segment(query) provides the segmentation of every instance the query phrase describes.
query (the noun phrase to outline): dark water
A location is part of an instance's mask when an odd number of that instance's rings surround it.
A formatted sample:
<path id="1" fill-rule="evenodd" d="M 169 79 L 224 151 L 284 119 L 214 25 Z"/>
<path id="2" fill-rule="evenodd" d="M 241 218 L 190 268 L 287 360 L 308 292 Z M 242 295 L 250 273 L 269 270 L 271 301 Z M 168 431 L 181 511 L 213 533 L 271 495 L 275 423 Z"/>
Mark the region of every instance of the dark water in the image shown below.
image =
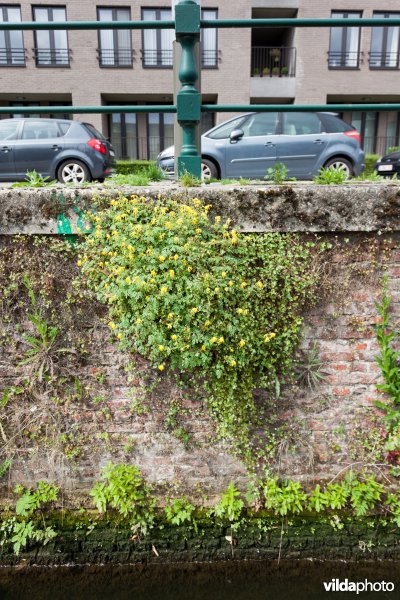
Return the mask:
<path id="1" fill-rule="evenodd" d="M 9 600 L 293 600 L 308 600 L 358 598 L 365 600 L 390 598 L 400 600 L 400 562 L 345 563 L 305 561 L 293 562 L 282 561 L 278 566 L 276 562 L 253 561 L 231 562 L 223 563 L 204 563 L 157 565 L 138 565 L 114 567 L 107 566 L 31 567 L 0 568 L 0 600 Z M 366 579 L 373 583 L 384 581 L 394 583 L 394 591 L 366 592 L 326 592 L 323 583 L 335 579 L 362 582 Z"/>

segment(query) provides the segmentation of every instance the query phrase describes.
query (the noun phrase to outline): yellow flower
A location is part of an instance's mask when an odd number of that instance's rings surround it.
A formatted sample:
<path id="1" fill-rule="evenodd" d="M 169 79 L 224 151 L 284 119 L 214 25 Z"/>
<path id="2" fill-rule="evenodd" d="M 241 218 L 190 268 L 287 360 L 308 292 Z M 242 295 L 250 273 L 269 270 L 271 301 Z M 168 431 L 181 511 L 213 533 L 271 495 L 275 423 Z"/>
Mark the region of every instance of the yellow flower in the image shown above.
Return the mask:
<path id="1" fill-rule="evenodd" d="M 140 318 L 139 317 L 136 321 L 137 324 L 141 324 L 142 323 L 142 319 Z"/>
<path id="2" fill-rule="evenodd" d="M 122 333 L 118 333 L 117 338 L 121 340 L 123 336 L 123 334 Z"/>
<path id="3" fill-rule="evenodd" d="M 198 234 L 201 234 L 202 232 L 203 231 L 199 228 L 198 228 L 194 231 Z"/>
<path id="4" fill-rule="evenodd" d="M 81 266 L 82 265 L 82 261 L 80 259 L 77 263 L 77 266 Z"/>
<path id="5" fill-rule="evenodd" d="M 205 327 L 209 327 L 211 324 L 211 323 L 208 319 L 204 324 Z"/>
<path id="6" fill-rule="evenodd" d="M 224 279 L 227 275 L 227 274 L 225 271 L 221 273 L 221 275 Z"/>
<path id="7" fill-rule="evenodd" d="M 175 334 L 171 336 L 171 339 L 174 341 L 178 340 L 177 339 L 177 337 Z"/>
<path id="8" fill-rule="evenodd" d="M 215 222 L 218 223 L 221 221 L 221 217 L 220 216 L 216 216 L 215 218 Z"/>
<path id="9" fill-rule="evenodd" d="M 179 256 L 180 255 L 176 254 L 173 256 L 174 260 L 178 260 Z"/>
<path id="10" fill-rule="evenodd" d="M 244 312 L 245 311 L 241 308 L 238 308 L 237 311 L 238 314 L 243 314 Z"/>
<path id="11" fill-rule="evenodd" d="M 242 349 L 246 344 L 246 341 L 242 339 L 239 343 L 239 345 Z"/>
<path id="12" fill-rule="evenodd" d="M 172 319 L 174 317 L 174 313 L 169 313 L 167 317 L 168 319 Z"/>
<path id="13" fill-rule="evenodd" d="M 128 275 L 125 280 L 127 284 L 130 284 L 131 283 L 131 279 Z"/>
<path id="14" fill-rule="evenodd" d="M 175 275 L 175 271 L 174 270 L 170 270 L 169 273 L 169 274 L 172 279 Z"/>
<path id="15" fill-rule="evenodd" d="M 151 273 L 151 274 L 154 278 L 156 275 L 156 271 L 152 270 Z"/>
<path id="16" fill-rule="evenodd" d="M 195 308 L 192 308 L 190 312 L 194 315 L 198 312 L 199 309 L 197 307 L 193 307 Z"/>
<path id="17" fill-rule="evenodd" d="M 166 260 L 164 256 L 160 255 L 159 257 L 159 261 L 162 262 L 164 262 Z"/>
<path id="18" fill-rule="evenodd" d="M 258 281 L 256 285 L 261 289 L 263 288 L 263 283 L 260 281 Z"/>
<path id="19" fill-rule="evenodd" d="M 273 333 L 267 334 L 264 336 L 264 340 L 265 342 L 269 342 L 271 340 L 276 337 L 276 333 L 272 332 Z"/>
<path id="20" fill-rule="evenodd" d="M 217 293 L 221 290 L 219 289 L 221 288 L 217 287 L 214 289 L 215 293 Z"/>
<path id="21" fill-rule="evenodd" d="M 165 369 L 165 365 L 164 364 L 160 364 L 158 367 L 159 370 L 162 371 Z"/>
<path id="22" fill-rule="evenodd" d="M 220 344 L 224 343 L 224 338 L 225 337 L 221 336 L 218 341 L 219 344 L 220 342 Z"/>
<path id="23" fill-rule="evenodd" d="M 237 364 L 238 363 L 234 360 L 231 360 L 230 363 L 231 366 L 236 366 Z"/>
<path id="24" fill-rule="evenodd" d="M 111 329 L 116 329 L 116 324 L 114 322 L 110 321 L 108 324 Z"/>
<path id="25" fill-rule="evenodd" d="M 202 345 L 201 348 L 202 351 L 206 351 L 206 346 L 204 345 Z"/>
<path id="26" fill-rule="evenodd" d="M 168 287 L 166 286 L 162 286 L 160 290 L 161 293 L 164 294 L 168 292 Z"/>
<path id="27" fill-rule="evenodd" d="M 210 343 L 216 343 L 218 342 L 218 338 L 214 336 L 215 337 L 212 337 L 210 341 L 212 342 Z"/>
<path id="28" fill-rule="evenodd" d="M 159 345 L 158 349 L 160 350 L 158 351 L 162 351 L 161 352 L 165 350 L 165 347 L 163 345 Z"/>
<path id="29" fill-rule="evenodd" d="M 190 265 L 187 269 L 188 272 L 192 272 L 193 269 Z"/>
<path id="30" fill-rule="evenodd" d="M 234 284 L 232 280 L 230 280 L 228 284 L 231 288 Z"/>
<path id="31" fill-rule="evenodd" d="M 243 290 L 247 285 L 248 284 L 244 281 L 242 281 L 242 284 L 241 282 L 240 286 Z"/>

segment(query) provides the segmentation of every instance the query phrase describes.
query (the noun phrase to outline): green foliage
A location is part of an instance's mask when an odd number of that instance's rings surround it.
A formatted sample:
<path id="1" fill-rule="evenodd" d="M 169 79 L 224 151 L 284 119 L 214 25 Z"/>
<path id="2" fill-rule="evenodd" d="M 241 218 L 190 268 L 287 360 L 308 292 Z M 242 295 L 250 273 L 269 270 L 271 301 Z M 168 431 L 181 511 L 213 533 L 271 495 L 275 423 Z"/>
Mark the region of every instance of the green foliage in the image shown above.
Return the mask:
<path id="1" fill-rule="evenodd" d="M 14 552 L 17 556 L 20 552 L 21 548 L 25 548 L 28 543 L 37 542 L 45 545 L 57 535 L 56 531 L 52 527 L 46 526 L 43 509 L 58 499 L 59 488 L 53 484 L 49 484 L 44 481 L 39 481 L 35 490 L 21 486 L 16 486 L 15 492 L 20 495 L 15 507 L 15 512 L 17 516 L 4 520 L 0 526 L 0 546 L 12 543 Z M 40 525 L 35 521 L 41 516 Z"/>
<path id="2" fill-rule="evenodd" d="M 367 178 L 375 172 L 374 168 L 376 163 L 380 156 L 379 154 L 366 154 L 365 159 L 365 169 L 363 173 Z"/>
<path id="3" fill-rule="evenodd" d="M 123 175 L 117 174 L 113 176 L 107 180 L 107 185 L 112 187 L 125 185 L 132 186 L 148 186 L 150 183 L 150 179 L 148 175 L 147 171 L 139 171 L 133 174 Z"/>
<path id="4" fill-rule="evenodd" d="M 154 511 L 155 501 L 150 494 L 150 489 L 144 480 L 140 471 L 136 466 L 130 465 L 109 463 L 103 468 L 101 476 L 102 481 L 98 482 L 90 492 L 97 509 L 100 513 L 104 513 L 109 506 L 117 512 L 121 517 L 128 518 L 132 525 L 132 530 L 145 533 L 152 524 L 154 519 Z"/>
<path id="5" fill-rule="evenodd" d="M 275 163 L 274 167 L 267 168 L 267 173 L 265 179 L 273 182 L 274 183 L 279 185 L 284 183 L 287 179 L 288 170 L 286 166 L 282 163 Z"/>
<path id="6" fill-rule="evenodd" d="M 36 188 L 43 187 L 47 187 L 53 185 L 58 182 L 54 180 L 50 180 L 50 177 L 44 177 L 40 174 L 36 172 L 36 169 L 31 171 L 27 171 L 25 181 L 19 182 L 12 184 L 11 188 L 28 187 L 32 187 Z"/>
<path id="7" fill-rule="evenodd" d="M 389 147 L 385 152 L 385 154 L 389 154 L 391 153 L 398 152 L 400 150 L 400 146 L 392 146 L 394 147 Z"/>
<path id="8" fill-rule="evenodd" d="M 318 175 L 314 176 L 313 182 L 322 185 L 332 185 L 330 184 L 338 185 L 342 184 L 347 181 L 348 177 L 346 171 L 339 170 L 333 167 L 327 168 L 321 168 Z"/>
<path id="9" fill-rule="evenodd" d="M 146 170 L 147 171 L 145 171 L 150 180 L 150 181 L 157 182 L 164 180 L 164 175 L 162 171 L 154 164 L 150 164 Z"/>
<path id="10" fill-rule="evenodd" d="M 82 255 L 78 263 L 82 268 L 82 275 L 101 301 L 109 305 L 111 329 L 120 341 L 123 349 L 135 351 L 150 359 L 160 373 L 168 367 L 179 372 L 189 372 L 194 385 L 201 386 L 206 396 L 210 414 L 215 421 L 219 435 L 229 440 L 234 448 L 250 453 L 249 434 L 256 411 L 251 391 L 256 386 L 274 387 L 277 378 L 282 379 L 290 372 L 302 325 L 301 307 L 313 301 L 316 279 L 311 267 L 311 251 L 320 252 L 321 248 L 314 243 L 301 243 L 295 235 L 269 234 L 241 235 L 218 217 L 211 219 L 209 215 L 210 206 L 203 206 L 200 200 L 194 199 L 187 205 L 171 199 L 161 199 L 157 204 L 147 199 L 135 197 L 112 200 L 109 208 L 94 217 L 94 233 L 85 237 Z"/>
<path id="11" fill-rule="evenodd" d="M 171 500 L 164 509 L 167 522 L 173 525 L 184 525 L 191 526 L 197 531 L 197 524 L 195 518 L 195 506 L 185 497 Z"/>
<path id="12" fill-rule="evenodd" d="M 241 497 L 240 491 L 235 486 L 232 481 L 229 486 L 221 496 L 219 501 L 214 508 L 210 511 L 210 515 L 214 516 L 223 522 L 229 521 L 230 525 L 237 524 L 241 516 L 244 507 L 244 503 Z"/>
<path id="13" fill-rule="evenodd" d="M 325 379 L 325 375 L 323 371 L 323 364 L 319 356 L 319 347 L 315 342 L 308 351 L 300 351 L 296 363 L 295 370 L 299 383 L 310 388 L 311 390 L 315 390 Z"/>
<path id="14" fill-rule="evenodd" d="M 25 351 L 23 359 L 20 361 L 20 365 L 30 365 L 33 373 L 40 383 L 46 375 L 53 377 L 54 373 L 54 364 L 60 354 L 72 352 L 70 349 L 57 347 L 57 338 L 59 334 L 59 329 L 51 325 L 44 316 L 42 311 L 39 307 L 28 276 L 24 273 L 24 284 L 27 289 L 32 306 L 32 312 L 28 315 L 28 319 L 36 330 L 36 334 L 22 334 L 22 338 L 28 347 Z"/>
<path id="15" fill-rule="evenodd" d="M 307 498 L 307 496 L 302 488 L 300 483 L 288 480 L 280 484 L 277 478 L 268 478 L 263 482 L 262 487 L 265 503 L 265 507 L 284 517 L 289 514 L 297 514 L 302 512 L 304 508 L 304 504 Z"/>
<path id="16" fill-rule="evenodd" d="M 8 459 L 5 459 L 4 461 L 0 463 L 0 478 L 4 477 L 9 471 L 12 465 L 12 460 Z"/>
<path id="17" fill-rule="evenodd" d="M 154 165 L 155 167 L 155 161 L 139 160 L 118 160 L 116 170 L 117 175 L 130 175 L 138 173 L 136 172 L 141 172 Z"/>
<path id="18" fill-rule="evenodd" d="M 387 396 L 387 401 L 376 401 L 375 403 L 384 413 L 384 418 L 388 429 L 386 442 L 384 448 L 387 453 L 386 459 L 389 464 L 393 465 L 391 471 L 393 475 L 400 475 L 400 353 L 396 348 L 399 335 L 399 331 L 390 329 L 390 310 L 391 298 L 388 292 L 388 279 L 385 275 L 383 282 L 383 289 L 380 303 L 375 303 L 380 319 L 376 326 L 376 336 L 380 351 L 376 359 L 381 371 L 383 383 L 377 384 L 377 389 Z"/>
<path id="19" fill-rule="evenodd" d="M 379 181 L 384 181 L 385 179 L 386 178 L 380 175 L 374 170 L 368 174 L 365 170 L 360 176 L 352 178 L 351 182 L 355 182 L 372 181 L 370 182 Z"/>
<path id="20" fill-rule="evenodd" d="M 186 171 L 184 173 L 179 176 L 179 183 L 184 187 L 197 187 L 201 185 L 202 181 L 194 176 L 190 173 Z"/>

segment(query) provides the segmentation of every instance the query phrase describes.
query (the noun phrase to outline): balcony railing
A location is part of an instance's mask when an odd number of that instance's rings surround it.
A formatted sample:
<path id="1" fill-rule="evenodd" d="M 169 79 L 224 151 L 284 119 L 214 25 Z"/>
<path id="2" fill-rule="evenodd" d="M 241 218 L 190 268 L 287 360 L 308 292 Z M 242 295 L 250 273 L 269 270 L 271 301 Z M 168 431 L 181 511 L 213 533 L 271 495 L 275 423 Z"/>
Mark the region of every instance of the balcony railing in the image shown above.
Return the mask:
<path id="1" fill-rule="evenodd" d="M 36 66 L 42 67 L 68 67 L 70 64 L 71 55 L 72 53 L 70 49 L 50 49 L 34 48 L 33 51 L 35 58 L 36 62 Z"/>
<path id="2" fill-rule="evenodd" d="M 2 47 L 4 48 L 0 48 L 0 66 L 25 66 L 26 53 L 25 49 L 20 49 L 6 48 Z"/>
<path id="3" fill-rule="evenodd" d="M 395 52 L 370 52 L 369 57 L 369 65 L 371 69 L 399 69 L 399 51 Z"/>
<path id="4" fill-rule="evenodd" d="M 124 48 L 108 49 L 98 48 L 97 50 L 99 65 L 102 67 L 132 67 L 133 61 L 133 50 L 130 48 Z"/>
<path id="5" fill-rule="evenodd" d="M 358 69 L 360 64 L 362 53 L 359 51 L 345 52 L 335 51 L 328 51 L 328 65 L 330 69 Z"/>
<path id="6" fill-rule="evenodd" d="M 253 47 L 251 59 L 251 76 L 254 77 L 258 76 L 263 77 L 278 77 L 287 76 L 294 77 L 296 73 L 296 47 Z"/>
<path id="7" fill-rule="evenodd" d="M 168 49 L 160 50 L 155 50 L 141 49 L 143 67 L 150 68 L 172 68 L 173 64 L 173 51 Z M 219 51 L 216 49 L 209 50 L 201 50 L 201 68 L 218 68 L 218 64 L 220 60 Z"/>

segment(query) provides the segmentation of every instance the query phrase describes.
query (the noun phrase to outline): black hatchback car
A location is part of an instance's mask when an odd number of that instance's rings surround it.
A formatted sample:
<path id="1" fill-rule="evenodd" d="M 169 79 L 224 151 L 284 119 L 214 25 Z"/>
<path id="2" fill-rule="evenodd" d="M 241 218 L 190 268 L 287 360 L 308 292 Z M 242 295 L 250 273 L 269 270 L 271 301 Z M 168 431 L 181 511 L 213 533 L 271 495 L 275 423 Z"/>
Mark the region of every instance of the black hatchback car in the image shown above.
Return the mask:
<path id="1" fill-rule="evenodd" d="M 378 174 L 382 176 L 389 177 L 393 177 L 395 174 L 400 177 L 400 150 L 382 156 L 375 164 L 375 169 Z"/>
<path id="2" fill-rule="evenodd" d="M 0 119 L 0 181 L 24 180 L 27 172 L 34 170 L 43 176 L 58 180 L 63 183 L 80 183 L 96 179 L 102 181 L 106 177 L 114 173 L 116 164 L 114 151 L 109 141 L 91 124 L 69 120 L 33 118 Z"/>

